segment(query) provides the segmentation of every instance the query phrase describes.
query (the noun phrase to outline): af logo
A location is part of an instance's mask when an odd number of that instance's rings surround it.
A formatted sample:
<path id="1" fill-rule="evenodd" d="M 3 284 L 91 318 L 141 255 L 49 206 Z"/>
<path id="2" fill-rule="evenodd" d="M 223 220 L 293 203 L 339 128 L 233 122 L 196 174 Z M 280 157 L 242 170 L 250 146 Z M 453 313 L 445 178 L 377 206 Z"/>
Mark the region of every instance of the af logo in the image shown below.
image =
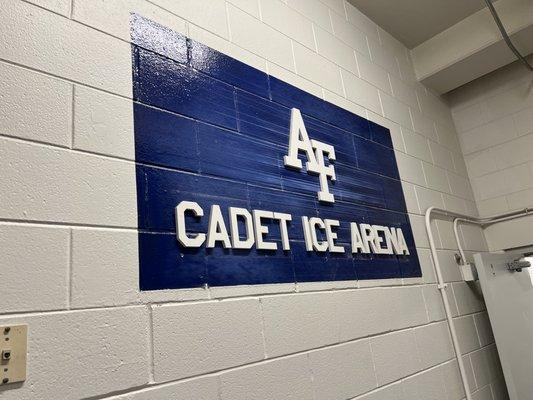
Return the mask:
<path id="1" fill-rule="evenodd" d="M 309 139 L 300 110 L 293 108 L 291 112 L 290 132 L 288 153 L 284 158 L 284 166 L 300 170 L 302 169 L 302 163 L 298 156 L 300 151 L 307 156 L 306 169 L 309 174 L 318 175 L 320 184 L 320 191 L 317 192 L 319 201 L 330 203 L 334 203 L 334 195 L 329 192 L 328 179 L 332 181 L 336 180 L 334 165 L 325 165 L 325 156 L 331 162 L 335 161 L 335 152 L 333 146 L 313 139 Z"/>

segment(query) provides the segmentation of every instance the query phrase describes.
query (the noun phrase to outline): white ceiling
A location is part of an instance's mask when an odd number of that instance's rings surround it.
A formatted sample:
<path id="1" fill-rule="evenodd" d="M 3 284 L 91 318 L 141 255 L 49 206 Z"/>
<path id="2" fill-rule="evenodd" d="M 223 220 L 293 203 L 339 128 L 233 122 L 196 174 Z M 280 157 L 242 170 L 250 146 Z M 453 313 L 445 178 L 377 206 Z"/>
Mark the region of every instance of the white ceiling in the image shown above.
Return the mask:
<path id="1" fill-rule="evenodd" d="M 484 0 L 347 0 L 383 28 L 411 49 L 422 43 L 486 6 Z"/>

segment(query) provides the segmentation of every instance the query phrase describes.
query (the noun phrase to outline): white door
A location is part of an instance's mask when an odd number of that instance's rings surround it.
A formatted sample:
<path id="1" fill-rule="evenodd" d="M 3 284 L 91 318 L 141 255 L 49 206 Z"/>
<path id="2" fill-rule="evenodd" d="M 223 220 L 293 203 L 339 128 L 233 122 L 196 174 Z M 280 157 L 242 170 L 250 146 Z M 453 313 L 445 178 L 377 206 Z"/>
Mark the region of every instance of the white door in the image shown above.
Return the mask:
<path id="1" fill-rule="evenodd" d="M 514 253 L 489 253 L 485 254 L 476 254 L 474 258 L 486 304 L 505 378 L 511 400 L 525 400 L 533 398 L 533 267 L 525 268 L 520 272 L 510 272 L 507 265 L 517 259 L 522 255 Z"/>

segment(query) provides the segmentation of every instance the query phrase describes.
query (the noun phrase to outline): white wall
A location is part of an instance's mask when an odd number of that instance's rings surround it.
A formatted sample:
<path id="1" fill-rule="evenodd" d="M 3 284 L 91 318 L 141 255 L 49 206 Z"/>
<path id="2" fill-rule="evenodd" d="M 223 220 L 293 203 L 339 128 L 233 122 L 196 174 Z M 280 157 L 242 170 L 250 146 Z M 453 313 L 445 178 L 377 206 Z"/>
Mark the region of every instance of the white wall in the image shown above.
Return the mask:
<path id="1" fill-rule="evenodd" d="M 246 399 L 460 399 L 464 397 L 431 261 L 422 215 L 430 204 L 472 214 L 476 209 L 449 107 L 414 81 L 414 72 L 406 48 L 343 0 L 269 0 L 153 1 L 11 0 L 0 9 L 0 29 L 3 37 L 0 49 L 0 233 L 2 248 L 0 255 L 0 324 L 29 323 L 28 380 L 22 385 L 2 386 L 0 393 L 3 399 L 97 398 L 144 399 L 182 398 L 231 400 Z M 148 292 L 138 292 L 135 183 L 131 96 L 131 61 L 128 24 L 130 11 L 135 11 L 347 109 L 390 127 L 424 276 L 420 279 L 275 285 Z M 505 389 L 484 307 L 475 291 L 463 283 L 453 260 L 455 245 L 449 221 L 439 221 L 435 226 L 439 251 L 449 289 L 475 399 L 506 399 Z M 486 250 L 483 236 L 475 229 L 465 227 L 462 233 L 468 250 Z"/>
<path id="2" fill-rule="evenodd" d="M 479 212 L 483 216 L 493 215 L 533 206 L 533 74 L 520 63 L 516 62 L 450 93 L 449 97 L 464 156 Z M 525 218 L 495 225 L 486 230 L 490 248 L 496 250 L 533 244 L 533 232 L 531 228 L 532 218 Z"/>

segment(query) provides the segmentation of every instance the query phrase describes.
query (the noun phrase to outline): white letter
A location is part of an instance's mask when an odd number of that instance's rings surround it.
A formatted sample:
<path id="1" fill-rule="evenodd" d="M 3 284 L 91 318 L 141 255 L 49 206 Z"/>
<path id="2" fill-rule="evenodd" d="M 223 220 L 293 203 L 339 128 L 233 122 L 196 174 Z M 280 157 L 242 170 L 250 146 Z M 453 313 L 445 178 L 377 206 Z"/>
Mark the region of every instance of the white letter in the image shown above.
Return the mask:
<path id="1" fill-rule="evenodd" d="M 307 162 L 306 166 L 309 171 L 313 171 L 317 173 L 316 168 L 316 161 L 312 146 L 307 133 L 300 111 L 296 108 L 292 108 L 291 113 L 290 130 L 288 155 L 284 156 L 284 165 L 287 166 L 298 169 L 302 169 L 302 164 L 300 159 L 298 159 L 298 154 L 300 150 L 306 153 L 308 162 Z"/>
<path id="2" fill-rule="evenodd" d="M 319 180 L 321 189 L 318 193 L 318 197 L 319 201 L 330 203 L 334 203 L 334 196 L 329 191 L 328 178 L 335 182 L 336 178 L 335 171 L 333 165 L 325 166 L 324 157 L 327 156 L 330 161 L 334 161 L 336 158 L 334 148 L 333 146 L 315 140 L 311 140 L 311 144 L 315 151 L 315 157 L 317 161 L 317 167 L 315 171 L 311 171 L 319 174 Z"/>
<path id="3" fill-rule="evenodd" d="M 325 224 L 320 218 L 316 217 L 309 218 L 309 223 L 312 241 L 314 249 L 319 252 L 323 252 L 327 251 L 328 247 L 328 242 L 326 241 L 318 242 L 316 231 L 316 228 L 318 225 L 321 230 L 325 230 Z"/>
<path id="4" fill-rule="evenodd" d="M 379 235 L 379 231 L 384 232 L 386 228 L 382 226 L 378 225 L 373 225 L 373 229 L 375 233 L 374 238 L 375 250 L 376 254 L 387 254 L 387 249 L 382 247 L 381 244 L 383 242 L 383 238 Z"/>
<path id="5" fill-rule="evenodd" d="M 360 224 L 361 233 L 363 242 L 365 242 L 367 247 L 370 246 L 372 252 L 377 253 L 376 250 L 375 242 L 374 241 L 376 235 L 372 225 L 361 223 L 363 224 Z"/>
<path id="6" fill-rule="evenodd" d="M 383 250 L 383 254 L 394 254 L 392 243 L 392 238 L 391 231 L 389 227 L 382 227 L 384 232 L 386 244 L 386 246 Z"/>
<path id="7" fill-rule="evenodd" d="M 351 228 L 351 241 L 352 253 L 358 253 L 360 249 L 362 253 L 370 253 L 369 248 L 367 243 L 363 242 L 357 226 L 357 223 L 353 222 L 350 224 Z"/>
<path id="8" fill-rule="evenodd" d="M 306 248 L 306 252 L 307 250 L 308 252 L 313 250 L 310 229 L 309 224 L 308 217 L 304 216 L 302 216 L 302 224 Z"/>
<path id="9" fill-rule="evenodd" d="M 398 253 L 396 254 L 410 255 L 403 233 L 401 229 L 402 228 L 396 228 L 397 239 L 398 243 Z"/>
<path id="10" fill-rule="evenodd" d="M 181 201 L 175 208 L 176 228 L 177 240 L 185 247 L 200 247 L 204 243 L 205 239 L 205 233 L 199 233 L 191 237 L 187 236 L 185 222 L 185 211 L 192 211 L 195 217 L 201 217 L 204 215 L 203 210 L 198 203 L 194 202 L 186 201 Z"/>
<path id="11" fill-rule="evenodd" d="M 288 235 L 287 222 L 292 220 L 292 216 L 290 214 L 280 213 L 274 213 L 274 218 L 279 220 L 280 231 L 282 242 L 283 251 L 284 250 L 290 250 L 289 238 Z"/>
<path id="12" fill-rule="evenodd" d="M 337 239 L 337 233 L 332 231 L 332 227 L 338 227 L 341 223 L 337 220 L 324 219 L 326 231 L 326 235 L 328 243 L 329 251 L 333 253 L 344 253 L 345 250 L 343 246 L 337 246 L 335 243 L 335 239 Z"/>
<path id="13" fill-rule="evenodd" d="M 224 248 L 231 248 L 231 244 L 219 205 L 211 205 L 209 224 L 207 238 L 207 243 L 206 248 L 214 248 L 217 241 L 221 241 Z"/>
<path id="14" fill-rule="evenodd" d="M 264 241 L 264 237 L 269 231 L 267 226 L 261 225 L 261 219 L 264 218 L 274 219 L 274 213 L 269 211 L 257 210 L 253 210 L 254 226 L 256 240 L 257 246 L 256 244 L 257 249 L 264 250 L 277 250 L 277 245 L 276 243 Z"/>
<path id="15" fill-rule="evenodd" d="M 252 216 L 248 210 L 241 208 L 234 207 L 230 207 L 229 209 L 232 243 L 234 249 L 250 249 L 254 243 L 253 224 L 252 220 Z M 243 217 L 245 224 L 246 236 L 246 240 L 241 240 L 239 236 L 238 217 Z"/>

